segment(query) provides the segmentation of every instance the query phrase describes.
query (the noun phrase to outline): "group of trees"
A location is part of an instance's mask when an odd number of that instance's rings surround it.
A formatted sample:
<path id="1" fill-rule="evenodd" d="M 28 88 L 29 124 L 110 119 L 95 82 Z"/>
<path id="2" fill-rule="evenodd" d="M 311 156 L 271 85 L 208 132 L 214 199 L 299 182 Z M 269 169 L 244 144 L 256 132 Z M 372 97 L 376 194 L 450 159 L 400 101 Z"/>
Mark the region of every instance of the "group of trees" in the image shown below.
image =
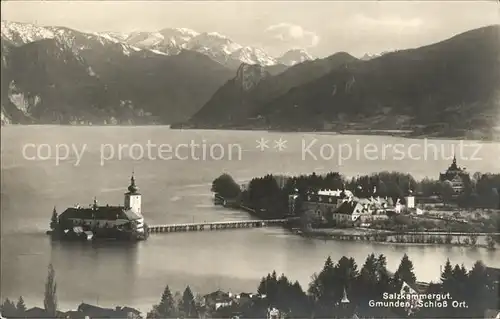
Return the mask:
<path id="1" fill-rule="evenodd" d="M 192 292 L 191 288 L 188 285 L 181 296 L 180 294 L 173 295 L 168 285 L 167 284 L 162 294 L 159 304 L 153 306 L 151 311 L 147 313 L 147 318 L 199 318 L 200 306 Z"/>
<path id="2" fill-rule="evenodd" d="M 412 261 L 404 254 L 397 271 L 393 275 L 388 271 L 386 257 L 381 255 L 370 254 L 360 269 L 353 258 L 341 257 L 336 264 L 328 257 L 319 273 L 313 275 L 308 290 L 304 291 L 299 283 L 290 280 L 283 274 L 278 277 L 275 271 L 261 279 L 257 291 L 261 297 L 240 308 L 231 307 L 231 312 L 237 312 L 246 318 L 261 318 L 269 307 L 276 307 L 286 314 L 287 318 L 302 318 L 311 316 L 335 318 L 339 309 L 339 302 L 346 292 L 350 303 L 355 306 L 357 312 L 361 315 L 377 316 L 379 311 L 384 311 L 383 316 L 396 317 L 406 316 L 406 310 L 401 308 L 387 309 L 375 309 L 369 306 L 369 300 L 381 300 L 384 293 L 400 293 L 403 282 L 413 287 L 418 286 Z M 440 282 L 432 283 L 419 293 L 450 295 L 447 307 L 432 307 L 419 309 L 413 316 L 419 318 L 442 317 L 481 317 L 486 309 L 496 309 L 498 305 L 499 285 L 500 278 L 493 278 L 494 274 L 480 261 L 476 262 L 470 271 L 462 265 L 453 265 L 447 259 L 441 274 Z M 166 286 L 161 297 L 159 304 L 153 306 L 152 310 L 147 314 L 147 318 L 197 318 L 206 311 L 195 297 L 189 286 L 185 289 L 183 294 L 172 295 L 170 288 Z M 54 268 L 50 264 L 45 290 L 44 306 L 47 316 L 57 318 L 57 304 L 55 275 Z M 1 304 L 0 313 L 7 318 L 25 317 L 27 309 L 22 296 L 16 303 L 7 299 Z M 217 310 L 214 315 L 221 318 L 232 315 L 222 308 Z M 452 305 L 453 300 L 466 303 L 467 308 L 457 308 Z"/>
<path id="3" fill-rule="evenodd" d="M 274 271 L 261 279 L 257 290 L 258 294 L 266 296 L 266 300 L 260 304 L 261 308 L 265 308 L 272 306 L 277 308 L 286 313 L 296 315 L 294 316 L 306 317 L 310 310 L 310 306 L 308 296 L 303 290 L 298 281 L 292 282 L 283 274 L 278 277 L 275 271 Z"/>
<path id="4" fill-rule="evenodd" d="M 453 266 L 448 259 L 441 274 L 441 279 L 439 283 L 431 283 L 427 290 L 428 293 L 450 293 L 451 299 L 448 303 L 447 307 L 442 308 L 420 309 L 420 317 L 455 317 L 466 318 L 483 317 L 485 309 L 498 309 L 499 283 L 500 277 L 492 278 L 493 274 L 489 272 L 487 268 L 483 263 L 479 261 L 475 263 L 469 272 L 463 265 L 457 265 Z M 461 301 L 465 301 L 467 307 L 453 307 L 452 300 Z"/>
<path id="5" fill-rule="evenodd" d="M 51 263 L 48 268 L 48 273 L 47 280 L 45 285 L 44 302 L 44 307 L 47 317 L 53 318 L 57 318 L 57 285 L 55 279 L 55 272 Z M 0 307 L 0 313 L 7 318 L 22 318 L 26 317 L 27 308 L 23 299 L 21 295 L 16 303 L 15 303 L 6 298 Z"/>
<path id="6" fill-rule="evenodd" d="M 399 308 L 386 308 L 378 309 L 370 307 L 369 300 L 382 301 L 384 293 L 400 293 L 404 282 L 419 293 L 450 294 L 447 307 L 442 308 L 436 307 L 418 309 L 412 316 L 418 318 L 445 317 L 483 317 L 485 309 L 497 309 L 499 288 L 498 283 L 499 278 L 493 278 L 484 264 L 478 260 L 469 272 L 463 265 L 452 265 L 448 259 L 442 269 L 440 281 L 436 283 L 431 283 L 426 287 L 419 285 L 415 276 L 413 263 L 405 253 L 395 273 L 388 272 L 386 256 L 370 254 L 360 269 L 353 258 L 342 257 L 336 263 L 328 256 L 320 273 L 314 274 L 306 292 L 297 281 L 292 281 L 283 274 L 279 276 L 274 271 L 261 279 L 257 291 L 259 297 L 254 298 L 251 303 L 235 304 L 217 309 L 212 317 L 227 318 L 237 315 L 247 318 L 264 318 L 268 308 L 276 307 L 288 318 L 309 318 L 313 315 L 318 318 L 337 318 L 342 310 L 340 302 L 345 292 L 351 306 L 361 316 L 388 317 L 399 318 L 408 316 L 407 309 Z M 195 314 L 188 310 L 196 308 L 196 315 L 204 311 L 200 305 L 196 306 L 191 290 L 187 288 L 182 297 L 177 304 L 167 285 L 159 304 L 154 306 L 152 311 L 148 314 L 148 318 L 159 318 L 188 317 Z M 457 308 L 452 306 L 452 300 L 466 302 L 467 308 Z"/>
<path id="7" fill-rule="evenodd" d="M 233 178 L 228 174 L 223 174 L 215 179 L 212 183 L 211 191 L 225 198 L 230 199 L 237 199 L 241 193 L 241 189 L 239 184 L 235 182 Z"/>
<path id="8" fill-rule="evenodd" d="M 496 209 L 500 208 L 500 197 L 499 193 L 500 189 L 500 174 L 493 174 L 489 173 L 485 174 L 477 172 L 472 175 L 472 178 L 464 178 L 464 191 L 456 197 L 454 191 L 450 182 L 446 181 L 442 182 L 435 180 L 427 179 L 427 178 L 418 183 L 417 191 L 424 196 L 439 196 L 445 203 L 445 204 L 453 202 L 464 208 L 492 208 Z"/>
<path id="9" fill-rule="evenodd" d="M 26 312 L 27 308 L 23 299 L 21 295 L 18 300 L 17 303 L 15 303 L 7 298 L 4 301 L 0 307 L 0 313 L 4 316 L 8 318 L 14 317 L 15 318 L 21 318 L 25 317 Z"/>
<path id="10" fill-rule="evenodd" d="M 247 189 L 242 191 L 240 187 L 229 174 L 223 174 L 214 181 L 211 190 L 226 198 L 237 199 L 243 204 L 254 209 L 262 214 L 264 218 L 284 217 L 288 211 L 288 196 L 292 194 L 305 194 L 323 189 L 350 189 L 357 197 L 367 197 L 374 196 L 387 197 L 395 203 L 398 199 L 404 203 L 404 197 L 410 193 L 417 194 L 427 197 L 437 196 L 446 205 L 453 202 L 462 207 L 471 208 L 500 208 L 500 174 L 489 174 L 475 173 L 472 178 L 466 179 L 464 192 L 457 197 L 450 182 L 430 179 L 426 178 L 418 182 L 409 174 L 394 172 L 381 172 L 347 179 L 337 172 L 331 172 L 324 175 L 313 174 L 290 177 L 269 175 L 252 179 L 249 183 Z"/>

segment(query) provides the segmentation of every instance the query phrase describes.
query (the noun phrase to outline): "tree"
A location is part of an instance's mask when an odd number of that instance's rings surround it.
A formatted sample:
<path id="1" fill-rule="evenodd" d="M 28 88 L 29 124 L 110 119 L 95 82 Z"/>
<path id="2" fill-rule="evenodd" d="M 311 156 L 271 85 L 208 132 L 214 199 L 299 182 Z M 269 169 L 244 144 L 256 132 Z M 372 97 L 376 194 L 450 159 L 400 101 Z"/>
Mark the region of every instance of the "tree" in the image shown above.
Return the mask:
<path id="1" fill-rule="evenodd" d="M 447 289 L 453 279 L 453 268 L 449 259 L 448 258 L 445 264 L 443 272 L 441 273 L 441 277 L 440 277 L 442 285 L 446 291 L 448 291 Z"/>
<path id="2" fill-rule="evenodd" d="M 12 317 L 16 317 L 17 313 L 17 309 L 15 304 L 7 298 L 6 298 L 1 308 L 1 314 L 7 318 Z"/>
<path id="3" fill-rule="evenodd" d="M 440 184 L 440 187 L 439 192 L 443 201 L 445 205 L 451 202 L 452 199 L 454 194 L 455 194 L 454 190 L 450 181 L 444 181 L 444 182 Z"/>
<path id="4" fill-rule="evenodd" d="M 490 235 L 486 237 L 486 241 L 488 249 L 492 250 L 495 249 L 495 238 L 494 240 L 493 236 Z"/>
<path id="5" fill-rule="evenodd" d="M 181 312 L 188 318 L 197 318 L 198 316 L 196 307 L 195 298 L 189 286 L 187 286 L 183 293 L 180 307 L 179 307 Z"/>
<path id="6" fill-rule="evenodd" d="M 339 260 L 334 269 L 334 279 L 333 288 L 335 292 L 335 300 L 339 301 L 342 297 L 344 288 L 347 289 L 353 284 L 358 276 L 357 264 L 353 258 L 348 258 L 344 256 L 339 259 Z"/>
<path id="7" fill-rule="evenodd" d="M 378 278 L 377 259 L 372 252 L 367 258 L 362 268 L 361 267 L 359 278 L 358 276 L 359 294 L 363 299 L 368 300 L 373 299 L 378 294 L 377 292 Z"/>
<path id="8" fill-rule="evenodd" d="M 496 285 L 493 282 L 488 276 L 486 266 L 481 261 L 477 261 L 469 273 L 468 281 L 467 283 L 466 300 L 471 309 L 471 317 L 481 317 L 484 313 L 484 309 L 492 308 L 496 308 L 495 301 L 497 300 L 493 291 Z"/>
<path id="9" fill-rule="evenodd" d="M 458 264 L 454 267 L 453 272 L 453 277 L 454 287 L 453 291 L 450 291 L 451 295 L 455 297 L 455 299 L 459 300 L 463 300 L 464 298 L 466 287 L 468 277 L 468 273 L 464 266 L 465 265 L 459 266 Z"/>
<path id="10" fill-rule="evenodd" d="M 390 275 L 387 269 L 387 262 L 386 257 L 382 254 L 380 254 L 377 259 L 376 263 L 377 281 L 378 279 L 377 290 L 378 294 L 381 294 L 388 291 L 390 287 L 390 283 L 391 279 Z"/>
<path id="11" fill-rule="evenodd" d="M 146 318 L 149 319 L 161 318 L 161 316 L 158 310 L 158 305 L 153 305 L 152 310 L 151 310 L 146 314 Z"/>
<path id="12" fill-rule="evenodd" d="M 56 207 L 54 207 L 53 210 L 50 224 L 50 228 L 51 230 L 55 230 L 57 228 L 58 224 L 58 215 L 56 209 Z"/>
<path id="13" fill-rule="evenodd" d="M 164 290 L 162 294 L 160 302 L 157 306 L 152 308 L 163 318 L 167 318 L 171 317 L 175 315 L 175 305 L 169 286 L 167 285 Z"/>
<path id="14" fill-rule="evenodd" d="M 56 294 L 57 290 L 57 285 L 55 279 L 55 272 L 52 264 L 50 264 L 48 268 L 48 275 L 45 287 L 44 306 L 46 313 L 51 316 L 56 317 L 57 311 L 57 298 Z"/>
<path id="15" fill-rule="evenodd" d="M 240 187 L 229 174 L 223 174 L 217 178 L 213 181 L 211 190 L 216 193 L 227 199 L 232 199 L 236 198 L 240 195 L 241 191 Z"/>
<path id="16" fill-rule="evenodd" d="M 367 258 L 362 268 L 361 268 L 359 277 L 362 282 L 367 286 L 369 287 L 373 287 L 377 282 L 377 260 L 374 254 L 372 252 Z"/>
<path id="17" fill-rule="evenodd" d="M 470 238 L 470 242 L 472 246 L 475 246 L 477 243 L 478 236 L 476 235 L 470 235 L 469 238 Z"/>
<path id="18" fill-rule="evenodd" d="M 16 305 L 18 317 L 24 317 L 25 313 L 27 309 L 27 308 L 23 299 L 22 296 L 20 296 Z"/>
<path id="19" fill-rule="evenodd" d="M 323 268 L 319 274 L 314 274 L 308 290 L 314 301 L 321 304 L 330 302 L 334 300 L 335 294 L 334 286 L 335 278 L 335 269 L 334 265 L 330 256 L 328 256 L 324 264 Z"/>
<path id="20" fill-rule="evenodd" d="M 403 281 L 409 284 L 414 284 L 416 281 L 416 277 L 414 273 L 413 263 L 409 260 L 409 257 L 405 254 L 402 259 L 400 264 L 394 276 L 396 280 L 397 280 L 400 285 L 402 281 Z"/>
<path id="21" fill-rule="evenodd" d="M 500 196 L 497 188 L 493 187 L 492 187 L 490 192 L 488 194 L 487 199 L 487 203 L 488 207 L 493 208 L 499 208 L 500 198 Z"/>

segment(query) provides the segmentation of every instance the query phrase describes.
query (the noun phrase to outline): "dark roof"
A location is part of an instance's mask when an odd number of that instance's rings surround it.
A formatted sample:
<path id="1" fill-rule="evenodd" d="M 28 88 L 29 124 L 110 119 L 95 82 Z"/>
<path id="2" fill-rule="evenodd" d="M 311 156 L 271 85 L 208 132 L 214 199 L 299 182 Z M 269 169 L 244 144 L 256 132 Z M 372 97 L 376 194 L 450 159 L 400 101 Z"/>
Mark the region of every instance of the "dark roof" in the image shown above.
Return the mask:
<path id="1" fill-rule="evenodd" d="M 139 315 L 142 313 L 138 310 L 130 307 L 121 307 L 117 306 L 115 309 L 109 308 L 104 308 L 84 303 L 83 303 L 78 306 L 78 311 L 71 314 L 76 318 L 83 316 L 88 316 L 102 318 L 126 318 L 130 312 L 134 314 Z"/>
<path id="2" fill-rule="evenodd" d="M 34 308 L 27 309 L 24 316 L 30 318 L 53 318 L 53 316 L 49 314 L 45 311 L 45 309 L 38 307 L 32 307 Z M 66 315 L 66 313 L 58 311 L 57 310 L 57 315 L 60 317 L 65 317 Z"/>
<path id="3" fill-rule="evenodd" d="M 138 191 L 132 192 L 129 191 L 124 194 L 126 195 L 141 195 L 141 193 L 137 192 Z"/>
<path id="4" fill-rule="evenodd" d="M 348 201 L 344 202 L 336 209 L 334 213 L 339 214 L 341 214 L 352 215 L 357 204 L 357 202 L 353 201 Z"/>
<path id="5" fill-rule="evenodd" d="M 59 218 L 65 219 L 74 218 L 88 219 L 109 220 L 124 219 L 128 219 L 128 218 L 124 211 L 124 207 L 120 206 L 99 206 L 95 209 L 91 207 L 85 208 L 78 208 L 74 207 L 72 208 L 68 208 L 61 214 Z"/>
<path id="6" fill-rule="evenodd" d="M 84 303 L 81 303 L 78 307 L 78 311 L 83 311 L 104 310 L 113 310 L 115 309 L 107 308 L 103 308 L 96 306 Z"/>
<path id="7" fill-rule="evenodd" d="M 116 314 L 115 309 L 107 308 L 103 308 L 96 306 L 84 303 L 83 303 L 78 306 L 78 311 L 84 313 L 84 314 L 92 317 L 93 316 L 101 318 L 109 318 L 116 317 Z"/>
<path id="8" fill-rule="evenodd" d="M 225 299 L 229 298 L 229 294 L 220 290 L 218 290 L 216 291 L 211 293 L 204 296 L 204 298 L 210 299 L 214 299 L 218 300 L 221 299 Z"/>

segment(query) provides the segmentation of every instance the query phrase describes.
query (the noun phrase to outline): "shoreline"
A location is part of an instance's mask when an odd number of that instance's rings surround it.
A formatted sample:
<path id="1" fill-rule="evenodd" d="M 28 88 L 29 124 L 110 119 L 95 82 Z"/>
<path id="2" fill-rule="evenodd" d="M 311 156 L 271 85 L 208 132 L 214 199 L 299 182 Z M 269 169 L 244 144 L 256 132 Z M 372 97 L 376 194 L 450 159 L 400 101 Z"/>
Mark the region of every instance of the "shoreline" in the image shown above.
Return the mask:
<path id="1" fill-rule="evenodd" d="M 387 245 L 408 246 L 441 246 L 456 247 L 479 248 L 487 249 L 493 251 L 497 249 L 495 245 L 492 249 L 486 244 L 479 244 L 453 243 L 437 242 L 433 243 L 429 242 L 409 242 L 397 241 L 392 238 L 389 241 L 389 237 L 402 236 L 442 236 L 444 235 L 437 235 L 427 232 L 410 232 L 407 234 L 389 234 L 395 232 L 390 230 L 362 229 L 332 229 L 335 233 L 329 233 L 321 229 L 309 232 L 301 230 L 298 228 L 288 227 L 284 224 L 281 228 L 287 231 L 291 235 L 301 236 L 300 237 L 320 240 L 339 241 L 347 241 L 351 242 L 356 241 Z M 235 207 L 220 205 L 225 208 L 237 209 L 247 213 L 260 219 L 265 220 L 252 209 L 244 206 Z M 375 236 L 386 236 L 386 240 L 376 240 Z M 450 234 L 455 237 L 465 237 L 469 235 L 456 235 Z M 476 234 L 471 232 L 471 235 Z"/>
<path id="2" fill-rule="evenodd" d="M 333 236 L 355 236 L 357 235 L 340 234 L 336 234 L 332 235 L 297 232 L 290 231 L 290 233 L 305 238 L 334 241 L 347 241 L 351 242 L 355 241 L 368 242 L 372 244 L 390 245 L 405 246 L 440 246 L 474 248 L 481 248 L 491 250 L 496 250 L 496 248 L 491 249 L 487 245 L 483 244 L 479 244 L 473 245 L 462 243 L 430 243 L 424 242 L 420 243 L 416 242 L 407 242 L 384 240 L 386 241 L 374 240 L 370 240 L 362 239 L 364 235 L 358 235 L 362 238 L 360 239 L 344 239 L 336 238 Z"/>
<path id="3" fill-rule="evenodd" d="M 328 130 L 286 130 L 259 128 L 220 128 L 172 127 L 173 124 L 119 124 L 115 125 L 103 124 L 94 124 L 90 125 L 80 124 L 48 124 L 30 123 L 28 124 L 4 124 L 0 127 L 4 129 L 8 127 L 56 127 L 60 126 L 65 127 L 122 127 L 126 128 L 135 127 L 163 127 L 177 131 L 191 130 L 208 131 L 233 131 L 256 132 L 303 134 L 333 135 L 346 136 L 356 135 L 365 136 L 387 136 L 399 138 L 418 140 L 426 139 L 437 140 L 460 140 L 475 141 L 485 143 L 491 143 L 500 142 L 500 138 L 487 138 L 481 139 L 464 136 L 452 136 L 429 134 L 413 134 L 415 130 L 396 130 L 390 129 L 386 130 L 378 129 L 365 129 L 340 131 Z"/>

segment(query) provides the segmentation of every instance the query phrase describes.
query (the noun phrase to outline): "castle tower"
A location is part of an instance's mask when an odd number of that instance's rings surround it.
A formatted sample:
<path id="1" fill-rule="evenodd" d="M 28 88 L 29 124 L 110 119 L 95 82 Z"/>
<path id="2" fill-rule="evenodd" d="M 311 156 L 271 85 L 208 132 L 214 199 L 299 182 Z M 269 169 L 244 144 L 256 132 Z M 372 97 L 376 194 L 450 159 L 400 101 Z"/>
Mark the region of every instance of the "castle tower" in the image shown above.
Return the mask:
<path id="1" fill-rule="evenodd" d="M 138 191 L 138 188 L 135 183 L 134 173 L 133 172 L 130 180 L 130 184 L 128 187 L 128 191 L 129 192 L 125 193 L 124 200 L 124 205 L 125 209 L 129 209 L 135 213 L 141 215 L 141 195 Z"/>

